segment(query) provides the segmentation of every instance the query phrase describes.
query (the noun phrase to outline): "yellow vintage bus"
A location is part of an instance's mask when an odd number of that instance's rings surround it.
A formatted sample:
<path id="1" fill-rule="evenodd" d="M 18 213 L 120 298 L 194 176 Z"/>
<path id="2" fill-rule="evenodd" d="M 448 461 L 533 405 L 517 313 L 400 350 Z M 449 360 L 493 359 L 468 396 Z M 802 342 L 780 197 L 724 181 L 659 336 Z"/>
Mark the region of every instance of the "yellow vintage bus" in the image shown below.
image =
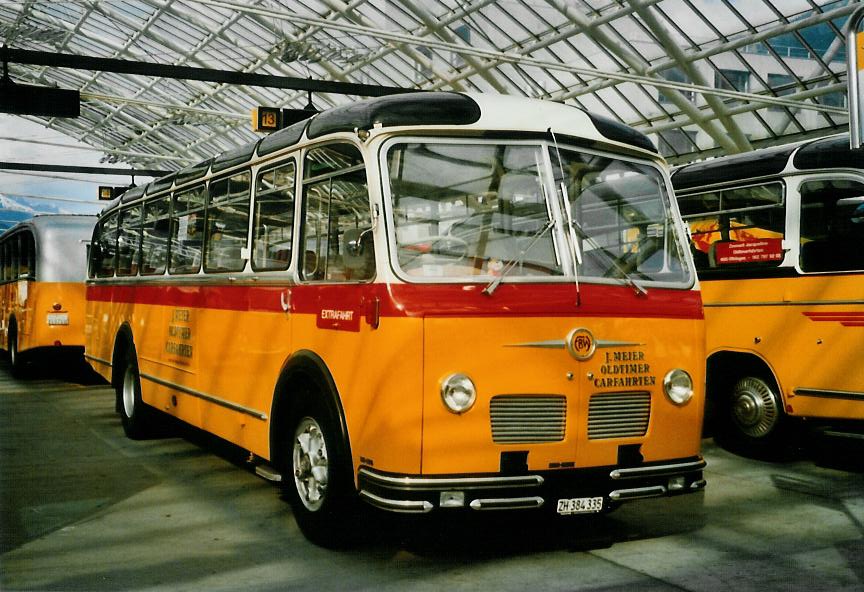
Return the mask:
<path id="1" fill-rule="evenodd" d="M 841 135 L 701 162 L 676 169 L 673 178 L 680 210 L 690 227 L 692 248 L 702 284 L 706 319 L 708 362 L 708 412 L 721 442 L 738 451 L 758 455 L 781 453 L 802 422 L 831 427 L 835 434 L 860 424 L 844 424 L 844 420 L 864 420 L 864 219 L 864 153 L 850 151 L 848 135 Z"/>
<path id="2" fill-rule="evenodd" d="M 561 515 L 603 512 L 631 499 L 695 492 L 704 487 L 700 452 L 704 373 L 704 329 L 700 293 L 664 165 L 648 139 L 627 127 L 568 106 L 526 99 L 436 92 L 392 96 L 341 106 L 121 196 L 100 215 L 91 250 L 86 358 L 116 387 L 118 412 L 128 436 L 140 438 L 163 412 L 233 442 L 258 459 L 261 473 L 282 481 L 302 531 L 317 544 L 336 545 L 350 532 L 357 501 L 402 514 L 542 509 Z"/>
<path id="3" fill-rule="evenodd" d="M 2 302 L 0 306 L 0 331 L 2 335 L 0 342 L 9 354 L 13 373 L 20 374 L 32 357 L 39 354 L 68 354 L 80 356 L 84 346 L 85 284 L 87 264 L 86 249 L 96 222 L 96 215 L 37 215 L 10 228 L 0 236 L 0 273 Z"/>

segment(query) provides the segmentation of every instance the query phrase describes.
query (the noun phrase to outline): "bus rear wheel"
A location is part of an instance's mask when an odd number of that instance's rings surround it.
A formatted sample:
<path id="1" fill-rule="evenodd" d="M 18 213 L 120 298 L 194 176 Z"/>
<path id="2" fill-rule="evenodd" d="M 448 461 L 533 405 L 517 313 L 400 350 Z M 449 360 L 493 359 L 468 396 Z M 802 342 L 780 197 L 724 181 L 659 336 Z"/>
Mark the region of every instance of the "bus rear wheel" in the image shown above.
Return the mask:
<path id="1" fill-rule="evenodd" d="M 25 374 L 26 364 L 26 360 L 24 356 L 19 350 L 18 343 L 17 324 L 12 320 L 8 334 L 8 350 L 12 375 L 17 378 L 21 377 Z"/>
<path id="2" fill-rule="evenodd" d="M 717 434 L 721 444 L 733 451 L 747 456 L 760 457 L 776 457 L 788 452 L 787 422 L 782 406 L 782 401 L 773 382 L 757 376 L 745 376 L 736 381 L 730 389 L 721 414 L 720 430 Z"/>
<path id="3" fill-rule="evenodd" d="M 142 401 L 140 380 L 135 349 L 131 347 L 125 359 L 125 364 L 120 382 L 116 387 L 117 407 L 126 436 L 132 439 L 142 439 L 152 435 L 154 422 L 153 411 Z"/>
<path id="4" fill-rule="evenodd" d="M 350 470 L 350 456 L 338 432 L 337 424 L 326 406 L 318 398 L 306 396 L 295 413 L 290 433 L 291 439 L 285 451 L 286 468 L 283 483 L 285 494 L 291 504 L 297 525 L 309 541 L 326 548 L 344 548 L 353 544 L 358 507 L 353 481 Z"/>

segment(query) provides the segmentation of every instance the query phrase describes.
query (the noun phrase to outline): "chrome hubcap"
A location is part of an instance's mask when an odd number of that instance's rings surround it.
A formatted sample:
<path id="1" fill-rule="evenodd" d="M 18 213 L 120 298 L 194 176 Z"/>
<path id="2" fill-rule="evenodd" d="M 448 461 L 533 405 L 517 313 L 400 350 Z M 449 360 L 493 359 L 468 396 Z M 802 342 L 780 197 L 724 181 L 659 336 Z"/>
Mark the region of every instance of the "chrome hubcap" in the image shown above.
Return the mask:
<path id="1" fill-rule="evenodd" d="M 779 417 L 779 411 L 776 398 L 769 387 L 762 379 L 747 377 L 739 381 L 733 388 L 731 406 L 732 416 L 736 424 L 743 433 L 750 437 L 759 438 L 767 435 L 774 429 Z"/>
<path id="2" fill-rule="evenodd" d="M 329 476 L 327 449 L 323 434 L 317 422 L 309 417 L 305 417 L 300 423 L 295 433 L 293 449 L 293 470 L 295 485 L 300 499 L 306 508 L 311 511 L 316 511 L 323 505 L 326 495 Z"/>
<path id="3" fill-rule="evenodd" d="M 135 403 L 135 374 L 131 367 L 127 367 L 124 377 L 122 391 L 122 400 L 124 412 L 126 417 L 130 418 L 133 416 Z"/>

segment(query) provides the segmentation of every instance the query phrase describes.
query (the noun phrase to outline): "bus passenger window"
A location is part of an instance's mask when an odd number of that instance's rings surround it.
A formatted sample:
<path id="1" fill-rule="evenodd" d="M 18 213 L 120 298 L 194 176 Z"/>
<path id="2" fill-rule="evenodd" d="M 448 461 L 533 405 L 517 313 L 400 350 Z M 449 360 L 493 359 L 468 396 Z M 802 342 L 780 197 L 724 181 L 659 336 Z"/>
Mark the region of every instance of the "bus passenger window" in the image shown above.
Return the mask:
<path id="1" fill-rule="evenodd" d="M 864 270 L 864 251 L 861 247 L 864 242 L 864 183 L 845 179 L 804 181 L 800 188 L 801 199 L 800 232 L 800 251 L 799 258 L 801 269 L 806 272 Z"/>
<path id="2" fill-rule="evenodd" d="M 118 214 L 114 212 L 102 220 L 98 226 L 94 239 L 94 247 L 91 252 L 94 265 L 95 275 L 98 277 L 110 277 L 114 275 L 118 225 Z"/>
<path id="3" fill-rule="evenodd" d="M 295 165 L 293 160 L 259 173 L 256 182 L 256 188 L 253 239 L 253 256 L 252 267 L 256 270 L 286 270 L 290 263 L 293 233 L 294 209 L 294 185 Z"/>
<path id="4" fill-rule="evenodd" d="M 334 144 L 311 150 L 306 156 L 304 190 L 304 216 L 301 240 L 305 253 L 301 276 L 304 280 L 337 282 L 369 280 L 374 276 L 374 247 L 372 243 L 372 222 L 365 171 L 361 155 L 355 146 L 347 144 Z"/>
<path id="5" fill-rule="evenodd" d="M 144 214 L 142 228 L 141 259 L 141 271 L 142 275 L 164 274 L 167 262 L 169 226 L 169 196 L 166 195 L 146 202 L 144 209 Z"/>
<path id="6" fill-rule="evenodd" d="M 701 271 L 714 268 L 777 267 L 782 261 L 782 241 L 785 237 L 785 202 L 783 185 L 779 183 L 766 184 L 732 188 L 704 193 L 679 196 L 678 201 L 681 212 L 690 229 L 693 256 L 697 269 Z M 735 251 L 729 246 L 738 243 L 750 243 L 753 247 Z"/>
<path id="7" fill-rule="evenodd" d="M 201 257 L 204 229 L 204 209 L 207 190 L 205 186 L 201 185 L 194 188 L 175 194 L 171 222 L 170 257 L 169 274 L 197 273 L 201 266 Z"/>
<path id="8" fill-rule="evenodd" d="M 20 265 L 18 275 L 20 277 L 27 277 L 32 278 L 35 273 L 35 240 L 32 233 L 25 230 L 19 234 L 20 242 Z"/>
<path id="9" fill-rule="evenodd" d="M 7 253 L 7 249 L 8 241 L 3 241 L 5 242 L 0 243 L 0 281 L 6 281 L 8 278 L 7 271 L 8 273 L 7 264 L 8 258 Z"/>
<path id="10" fill-rule="evenodd" d="M 208 216 L 205 261 L 204 268 L 206 272 L 243 271 L 246 261 L 242 255 L 247 242 L 249 211 L 249 195 L 251 174 L 248 170 L 230 177 L 211 182 L 209 194 L 210 200 L 207 216 Z"/>
<path id="11" fill-rule="evenodd" d="M 141 227 L 141 206 L 134 206 L 121 211 L 120 228 L 117 251 L 117 276 L 123 276 L 138 275 Z"/>

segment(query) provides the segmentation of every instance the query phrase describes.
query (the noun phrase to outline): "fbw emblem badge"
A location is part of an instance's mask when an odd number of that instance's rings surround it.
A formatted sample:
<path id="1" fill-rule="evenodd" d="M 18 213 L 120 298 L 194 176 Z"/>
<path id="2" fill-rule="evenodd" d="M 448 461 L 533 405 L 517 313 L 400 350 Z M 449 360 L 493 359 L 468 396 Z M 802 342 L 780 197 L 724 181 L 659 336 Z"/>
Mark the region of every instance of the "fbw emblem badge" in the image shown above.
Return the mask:
<path id="1" fill-rule="evenodd" d="M 567 339 L 567 348 L 570 354 L 574 359 L 582 361 L 590 359 L 593 355 L 596 349 L 596 342 L 591 332 L 585 328 L 576 328 L 569 332 Z"/>

